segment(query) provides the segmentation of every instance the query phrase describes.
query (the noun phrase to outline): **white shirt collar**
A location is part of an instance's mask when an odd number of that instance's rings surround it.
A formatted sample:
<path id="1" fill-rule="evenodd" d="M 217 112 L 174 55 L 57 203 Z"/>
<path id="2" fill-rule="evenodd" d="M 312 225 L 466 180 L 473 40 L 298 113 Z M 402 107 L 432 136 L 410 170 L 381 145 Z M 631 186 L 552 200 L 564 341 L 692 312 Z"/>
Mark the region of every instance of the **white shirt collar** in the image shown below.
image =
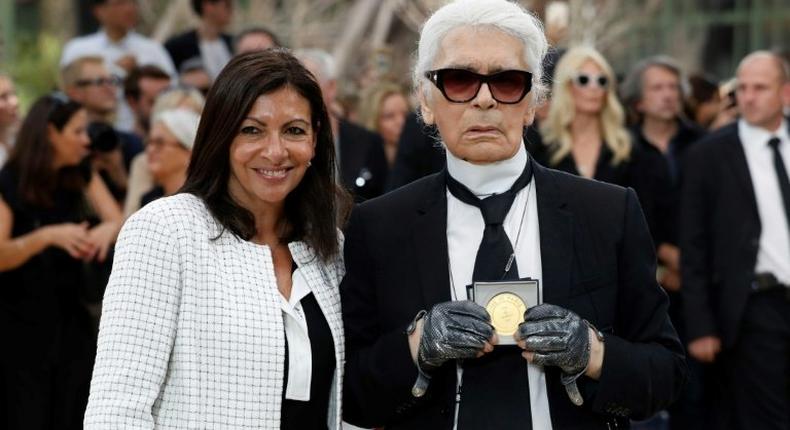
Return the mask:
<path id="1" fill-rule="evenodd" d="M 100 28 L 97 33 L 102 43 L 109 46 L 125 46 L 129 41 L 134 33 L 133 30 L 128 31 L 124 37 L 118 41 L 114 41 L 110 39 L 106 32 L 104 28 Z"/>
<path id="2" fill-rule="evenodd" d="M 473 164 L 456 157 L 448 150 L 446 151 L 447 157 L 447 168 L 450 175 L 465 186 L 476 195 L 480 196 L 504 192 L 511 188 L 523 171 L 528 161 L 528 155 L 522 139 L 520 147 L 516 154 L 509 159 L 483 165 Z"/>
<path id="3" fill-rule="evenodd" d="M 783 118 L 779 127 L 776 131 L 772 131 L 756 126 L 749 124 L 745 119 L 741 118 L 738 122 L 739 133 L 744 141 L 743 144 L 764 146 L 767 147 L 768 140 L 773 137 L 778 137 L 781 141 L 790 142 L 790 136 L 788 136 L 788 127 L 787 120 Z"/>

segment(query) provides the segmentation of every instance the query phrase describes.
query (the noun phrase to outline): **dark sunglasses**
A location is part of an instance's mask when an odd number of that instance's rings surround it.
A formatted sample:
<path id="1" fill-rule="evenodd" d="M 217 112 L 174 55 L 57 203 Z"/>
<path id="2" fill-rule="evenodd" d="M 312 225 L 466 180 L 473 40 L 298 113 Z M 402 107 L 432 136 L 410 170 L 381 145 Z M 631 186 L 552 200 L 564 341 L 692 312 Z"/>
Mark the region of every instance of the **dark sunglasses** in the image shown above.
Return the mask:
<path id="1" fill-rule="evenodd" d="M 586 87 L 590 85 L 594 82 L 598 87 L 602 88 L 606 88 L 608 84 L 608 78 L 603 75 L 596 75 L 581 73 L 579 73 L 572 79 L 575 84 L 581 87 Z"/>
<path id="2" fill-rule="evenodd" d="M 81 79 L 76 81 L 75 84 L 77 87 L 98 86 L 119 86 L 121 82 L 119 78 L 115 76 L 108 77 L 100 77 L 92 79 Z"/>
<path id="3" fill-rule="evenodd" d="M 488 84 L 489 90 L 496 101 L 505 104 L 515 104 L 520 102 L 532 88 L 532 74 L 526 71 L 518 70 L 507 70 L 487 75 L 479 74 L 468 70 L 447 68 L 425 72 L 425 77 L 434 83 L 448 101 L 455 103 L 464 103 L 472 101 L 477 95 L 483 83 Z"/>

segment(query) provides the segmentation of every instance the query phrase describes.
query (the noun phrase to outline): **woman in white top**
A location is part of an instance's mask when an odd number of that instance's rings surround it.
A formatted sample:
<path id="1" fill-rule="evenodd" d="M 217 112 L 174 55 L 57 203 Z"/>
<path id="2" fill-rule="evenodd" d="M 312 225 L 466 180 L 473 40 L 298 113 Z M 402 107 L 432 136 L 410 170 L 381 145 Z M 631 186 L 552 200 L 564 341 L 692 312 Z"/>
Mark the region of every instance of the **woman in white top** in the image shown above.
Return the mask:
<path id="1" fill-rule="evenodd" d="M 224 69 L 209 93 L 196 138 L 186 182 L 180 194 L 154 201 L 128 219 L 119 237 L 112 274 L 105 294 L 96 361 L 85 419 L 85 428 L 150 428 L 167 429 L 208 428 L 260 428 L 339 429 L 344 357 L 343 331 L 337 287 L 344 272 L 342 260 L 342 236 L 336 225 L 349 197 L 336 185 L 333 137 L 318 84 L 302 65 L 283 49 L 236 56 Z"/>

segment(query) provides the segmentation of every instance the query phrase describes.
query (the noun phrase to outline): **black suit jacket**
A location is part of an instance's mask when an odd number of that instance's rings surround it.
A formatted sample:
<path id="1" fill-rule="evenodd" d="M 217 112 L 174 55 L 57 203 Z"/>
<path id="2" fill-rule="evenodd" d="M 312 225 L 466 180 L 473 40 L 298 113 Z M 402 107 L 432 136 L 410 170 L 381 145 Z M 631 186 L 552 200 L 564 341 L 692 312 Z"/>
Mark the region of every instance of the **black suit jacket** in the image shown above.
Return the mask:
<path id="1" fill-rule="evenodd" d="M 605 332 L 605 356 L 600 381 L 581 377 L 579 386 L 587 400 L 581 408 L 573 405 L 567 397 L 557 368 L 545 369 L 553 428 L 607 428 L 607 422 L 617 419 L 627 427 L 626 417 L 646 417 L 668 405 L 678 395 L 686 374 L 682 348 L 667 316 L 667 298 L 655 281 L 655 255 L 646 224 L 633 191 L 544 168 L 533 162 L 534 178 L 536 182 L 544 292 L 544 302 L 569 308 Z M 455 384 L 455 363 L 448 363 L 437 371 L 425 396 L 416 400 L 409 392 L 417 376 L 404 331 L 417 312 L 450 299 L 446 229 L 447 207 L 444 172 L 439 172 L 359 206 L 353 212 L 346 232 L 345 255 L 347 273 L 341 285 L 347 352 L 344 407 L 346 421 L 360 425 L 400 428 L 450 429 L 452 425 Z"/>
<path id="2" fill-rule="evenodd" d="M 185 61 L 195 57 L 201 57 L 197 32 L 196 30 L 191 30 L 175 36 L 166 41 L 164 47 L 172 58 L 176 71 L 180 71 L 181 64 Z M 227 34 L 220 34 L 221 38 L 228 48 L 228 49 L 233 54 L 232 37 Z"/>
<path id="3" fill-rule="evenodd" d="M 339 143 L 340 175 L 342 183 L 352 194 L 357 202 L 359 202 L 379 196 L 384 193 L 388 172 L 388 166 L 381 137 L 377 134 L 342 119 L 339 124 Z"/>
<path id="4" fill-rule="evenodd" d="M 682 188 L 681 227 L 681 264 L 683 279 L 682 292 L 689 340 L 710 335 L 719 336 L 726 348 L 734 344 L 753 278 L 760 238 L 761 228 L 753 186 L 744 151 L 738 135 L 737 122 L 724 127 L 709 135 L 691 148 L 687 155 Z"/>

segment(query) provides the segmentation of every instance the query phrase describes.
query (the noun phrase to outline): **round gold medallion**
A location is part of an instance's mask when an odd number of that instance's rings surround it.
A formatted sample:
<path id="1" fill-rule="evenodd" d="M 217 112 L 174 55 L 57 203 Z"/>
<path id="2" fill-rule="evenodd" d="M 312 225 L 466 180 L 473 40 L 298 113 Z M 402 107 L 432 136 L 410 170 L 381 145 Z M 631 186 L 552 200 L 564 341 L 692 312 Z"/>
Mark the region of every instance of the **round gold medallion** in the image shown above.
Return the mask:
<path id="1" fill-rule="evenodd" d="M 492 320 L 492 324 L 499 336 L 512 336 L 516 331 L 519 325 L 523 320 L 526 309 L 526 304 L 518 295 L 506 292 L 498 294 L 489 300 L 486 309 L 490 315 Z"/>

